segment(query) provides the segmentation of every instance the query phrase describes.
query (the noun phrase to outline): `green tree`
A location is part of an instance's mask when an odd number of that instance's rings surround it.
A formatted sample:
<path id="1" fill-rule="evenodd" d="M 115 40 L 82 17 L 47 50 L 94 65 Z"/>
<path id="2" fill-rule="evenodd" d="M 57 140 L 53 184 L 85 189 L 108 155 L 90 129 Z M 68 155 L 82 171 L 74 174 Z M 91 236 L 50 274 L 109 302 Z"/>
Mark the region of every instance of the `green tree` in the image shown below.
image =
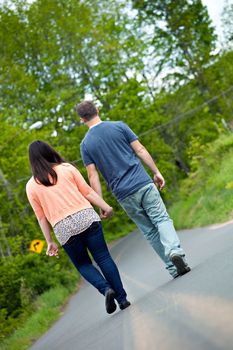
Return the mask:
<path id="1" fill-rule="evenodd" d="M 180 0 L 176 2 L 169 0 L 159 0 L 155 1 L 145 0 L 133 0 L 133 4 L 139 10 L 140 20 L 147 23 L 153 28 L 152 37 L 152 42 L 156 54 L 161 53 L 164 64 L 169 64 L 169 68 L 177 70 L 177 75 L 180 79 L 180 83 L 194 78 L 196 79 L 200 78 L 204 68 L 210 64 L 213 58 L 213 54 L 216 44 L 216 35 L 208 14 L 207 8 L 202 4 L 201 0 L 194 0 L 190 1 L 184 0 Z"/>
<path id="2" fill-rule="evenodd" d="M 73 111 L 75 103 L 84 97 L 85 93 L 91 93 L 103 106 L 106 111 L 111 108 L 110 91 L 121 86 L 129 68 L 140 64 L 138 57 L 140 38 L 136 38 L 131 31 L 132 26 L 121 2 L 109 1 L 54 1 L 38 0 L 29 5 L 22 1 L 16 1 L 14 10 L 3 6 L 0 12 L 1 20 L 0 31 L 2 62 L 1 78 L 2 83 L 0 98 L 2 109 L 14 123 L 30 123 L 39 119 L 52 124 L 57 131 L 62 133 L 62 127 L 71 128 L 76 122 Z"/>
<path id="3" fill-rule="evenodd" d="M 222 22 L 224 38 L 224 46 L 226 50 L 231 51 L 232 51 L 233 45 L 233 4 L 228 3 L 230 2 L 225 2 L 225 5 L 222 14 Z"/>

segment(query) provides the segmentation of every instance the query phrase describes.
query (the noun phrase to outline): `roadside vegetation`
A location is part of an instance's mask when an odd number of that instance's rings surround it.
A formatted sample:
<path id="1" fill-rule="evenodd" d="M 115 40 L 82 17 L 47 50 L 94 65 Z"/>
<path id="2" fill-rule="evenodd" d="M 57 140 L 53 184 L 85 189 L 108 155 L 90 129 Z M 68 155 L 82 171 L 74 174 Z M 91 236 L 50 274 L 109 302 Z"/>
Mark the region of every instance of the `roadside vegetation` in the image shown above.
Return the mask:
<path id="1" fill-rule="evenodd" d="M 28 311 L 21 315 L 21 324 L 13 334 L 9 337 L 4 340 L 0 345 L 0 350 L 21 350 L 28 349 L 34 341 L 47 331 L 50 326 L 62 315 L 62 309 L 70 297 L 73 291 L 77 291 L 77 286 L 73 285 L 73 286 L 69 288 L 61 286 L 54 287 L 45 292 L 40 296 L 39 296 Z"/>
<path id="2" fill-rule="evenodd" d="M 193 161 L 194 170 L 189 174 L 188 178 L 181 182 L 181 189 L 174 204 L 171 206 L 169 211 L 174 220 L 175 224 L 178 229 L 204 226 L 210 224 L 224 222 L 233 219 L 233 176 L 232 172 L 233 166 L 233 133 L 228 136 L 222 137 L 208 145 L 200 151 L 199 155 Z"/>
<path id="3" fill-rule="evenodd" d="M 220 50 L 216 33 L 206 8 L 200 0 L 142 0 L 132 0 L 127 2 L 123 0 L 63 0 L 12 1 L 0 2 L 0 128 L 0 349 L 25 349 L 59 316 L 62 305 L 66 302 L 68 295 L 77 290 L 78 275 L 61 249 L 60 259 L 50 259 L 45 254 L 46 246 L 40 255 L 29 251 L 32 239 L 44 240 L 26 197 L 25 185 L 31 174 L 27 154 L 28 144 L 38 138 L 50 143 L 69 161 L 73 161 L 86 178 L 86 172 L 80 156 L 79 145 L 87 130 L 80 122 L 74 110 L 75 105 L 83 99 L 92 99 L 98 104 L 102 120 L 123 120 L 131 127 L 153 156 L 166 181 L 166 190 L 162 193 L 178 228 L 198 226 L 230 219 L 232 215 L 232 199 L 233 183 L 231 172 L 233 161 L 232 143 L 233 109 L 233 49 L 232 45 L 233 29 L 233 5 L 226 5 L 223 15 L 224 37 Z M 103 184 L 103 196 L 114 208 L 115 214 L 112 219 L 103 223 L 105 236 L 109 243 L 131 232 L 135 227 Z"/>

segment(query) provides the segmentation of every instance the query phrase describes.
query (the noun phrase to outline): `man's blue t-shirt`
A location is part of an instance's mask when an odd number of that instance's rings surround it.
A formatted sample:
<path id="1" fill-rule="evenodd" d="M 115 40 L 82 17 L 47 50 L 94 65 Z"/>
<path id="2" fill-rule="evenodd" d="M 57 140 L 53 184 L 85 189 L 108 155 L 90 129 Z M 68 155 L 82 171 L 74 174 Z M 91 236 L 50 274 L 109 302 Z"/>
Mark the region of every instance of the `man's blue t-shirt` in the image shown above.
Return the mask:
<path id="1" fill-rule="evenodd" d="M 95 164 L 107 183 L 109 189 L 119 201 L 134 193 L 142 187 L 152 182 L 152 180 L 145 170 L 140 161 L 134 152 L 130 145 L 130 143 L 138 139 L 135 133 L 123 122 L 107 122 L 102 122 L 89 129 L 80 146 L 82 158 L 85 165 Z"/>

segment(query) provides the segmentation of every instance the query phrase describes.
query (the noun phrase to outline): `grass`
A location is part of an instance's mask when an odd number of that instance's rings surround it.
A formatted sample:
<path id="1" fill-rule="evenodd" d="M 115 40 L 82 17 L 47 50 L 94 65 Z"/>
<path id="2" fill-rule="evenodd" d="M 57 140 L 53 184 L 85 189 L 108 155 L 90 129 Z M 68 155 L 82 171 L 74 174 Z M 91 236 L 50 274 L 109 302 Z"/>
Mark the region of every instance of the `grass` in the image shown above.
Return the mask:
<path id="1" fill-rule="evenodd" d="M 49 290 L 46 292 L 37 299 L 35 307 L 36 309 L 34 313 L 28 318 L 22 326 L 18 329 L 9 337 L 3 341 L 0 345 L 0 350 L 21 350 L 28 349 L 30 345 L 44 333 L 45 333 L 52 324 L 62 315 L 62 311 L 61 306 L 64 306 L 70 296 L 71 290 L 63 287 L 64 286 L 60 286 Z M 72 289 L 73 293 L 77 287 Z"/>
<path id="2" fill-rule="evenodd" d="M 178 200 L 170 207 L 169 212 L 174 221 L 175 225 L 177 229 L 198 227 L 220 222 L 224 222 L 233 218 L 233 135 L 222 137 L 206 149 L 200 158 L 198 166 L 196 171 L 190 174 L 189 178 L 183 181 L 181 185 L 181 191 Z"/>

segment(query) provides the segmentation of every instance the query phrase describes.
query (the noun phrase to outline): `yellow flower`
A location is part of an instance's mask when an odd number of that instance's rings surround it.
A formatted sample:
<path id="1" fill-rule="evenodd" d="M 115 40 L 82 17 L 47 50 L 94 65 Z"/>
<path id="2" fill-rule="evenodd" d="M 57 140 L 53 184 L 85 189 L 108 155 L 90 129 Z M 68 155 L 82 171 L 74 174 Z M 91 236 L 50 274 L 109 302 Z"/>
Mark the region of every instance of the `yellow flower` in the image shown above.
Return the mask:
<path id="1" fill-rule="evenodd" d="M 225 187 L 225 189 L 232 189 L 233 187 L 233 181 L 231 181 L 227 183 Z"/>

